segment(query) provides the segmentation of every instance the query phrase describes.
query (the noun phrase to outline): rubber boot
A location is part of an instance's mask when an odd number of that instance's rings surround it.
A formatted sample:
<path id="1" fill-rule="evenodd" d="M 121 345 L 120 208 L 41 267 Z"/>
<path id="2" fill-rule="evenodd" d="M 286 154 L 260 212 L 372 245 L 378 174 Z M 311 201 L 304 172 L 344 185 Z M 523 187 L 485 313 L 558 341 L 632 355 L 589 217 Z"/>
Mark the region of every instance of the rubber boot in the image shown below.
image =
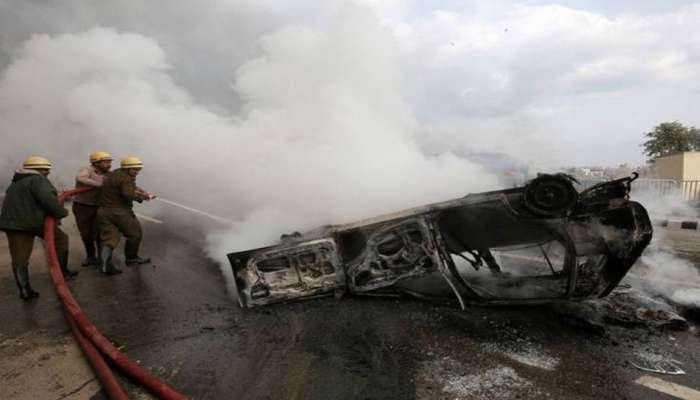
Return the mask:
<path id="1" fill-rule="evenodd" d="M 86 253 L 86 258 L 81 264 L 83 267 L 98 266 L 100 265 L 100 260 L 95 254 L 95 241 L 83 241 Z"/>
<path id="2" fill-rule="evenodd" d="M 68 267 L 68 254 L 66 251 L 66 253 L 58 255 L 58 259 L 61 270 L 65 279 L 70 280 L 76 277 L 79 273 L 78 271 L 70 270 Z"/>
<path id="3" fill-rule="evenodd" d="M 126 265 L 129 266 L 137 265 L 146 264 L 151 262 L 151 258 L 144 258 L 137 256 L 136 257 L 128 259 L 125 260 Z"/>
<path id="4" fill-rule="evenodd" d="M 112 259 L 112 255 L 113 249 L 107 246 L 102 246 L 100 256 L 101 261 L 100 268 L 101 273 L 105 275 L 111 275 L 120 274 L 122 271 L 113 266 Z"/>
<path id="5" fill-rule="evenodd" d="M 89 267 L 98 266 L 100 265 L 100 261 L 99 258 L 95 257 L 89 258 L 91 257 L 87 257 L 81 264 L 82 267 Z"/>
<path id="6" fill-rule="evenodd" d="M 39 297 L 39 293 L 33 290 L 29 282 L 28 271 L 28 267 L 29 266 L 25 265 L 20 267 L 13 267 L 13 272 L 15 280 L 19 290 L 19 296 L 21 299 L 26 301 L 35 298 Z"/>
<path id="7" fill-rule="evenodd" d="M 124 249 L 125 257 L 125 264 L 128 266 L 145 264 L 151 262 L 151 258 L 143 258 L 138 256 L 138 253 L 140 245 L 140 241 L 134 241 L 128 240 L 125 245 Z"/>

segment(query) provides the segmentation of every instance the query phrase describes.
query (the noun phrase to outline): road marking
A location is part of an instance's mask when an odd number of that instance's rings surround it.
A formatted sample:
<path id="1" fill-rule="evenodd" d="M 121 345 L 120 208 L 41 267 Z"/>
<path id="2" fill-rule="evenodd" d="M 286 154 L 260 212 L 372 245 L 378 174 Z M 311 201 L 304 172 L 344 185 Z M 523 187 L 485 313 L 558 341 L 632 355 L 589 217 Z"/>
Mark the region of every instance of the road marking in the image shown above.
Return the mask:
<path id="1" fill-rule="evenodd" d="M 147 221 L 158 224 L 162 224 L 163 222 L 163 221 L 150 217 L 140 214 L 136 213 L 134 214 L 139 218 L 144 220 Z"/>
<path id="2" fill-rule="evenodd" d="M 687 400 L 700 400 L 700 391 L 695 390 L 684 386 L 669 382 L 663 380 L 652 376 L 645 375 L 637 379 L 635 383 L 656 391 L 667 394 L 680 399 Z"/>

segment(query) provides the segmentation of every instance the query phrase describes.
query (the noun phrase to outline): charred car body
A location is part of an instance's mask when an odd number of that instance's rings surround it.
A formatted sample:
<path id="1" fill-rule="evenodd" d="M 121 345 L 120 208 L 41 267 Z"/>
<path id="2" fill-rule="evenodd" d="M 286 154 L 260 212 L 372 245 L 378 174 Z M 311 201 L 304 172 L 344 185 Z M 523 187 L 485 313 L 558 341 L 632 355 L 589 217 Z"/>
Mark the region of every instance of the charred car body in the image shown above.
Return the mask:
<path id="1" fill-rule="evenodd" d="M 617 285 L 651 240 L 652 230 L 648 215 L 643 206 L 629 199 L 630 185 L 637 175 L 599 184 L 579 193 L 568 176 L 542 174 L 522 187 L 468 195 L 462 198 L 424 206 L 352 224 L 326 226 L 304 234 L 283 235 L 278 245 L 228 254 L 233 270 L 241 307 L 252 307 L 277 302 L 335 294 L 400 295 L 406 294 L 432 298 L 455 297 L 463 308 L 467 304 L 511 304 L 544 302 L 562 299 L 581 299 L 605 296 Z"/>

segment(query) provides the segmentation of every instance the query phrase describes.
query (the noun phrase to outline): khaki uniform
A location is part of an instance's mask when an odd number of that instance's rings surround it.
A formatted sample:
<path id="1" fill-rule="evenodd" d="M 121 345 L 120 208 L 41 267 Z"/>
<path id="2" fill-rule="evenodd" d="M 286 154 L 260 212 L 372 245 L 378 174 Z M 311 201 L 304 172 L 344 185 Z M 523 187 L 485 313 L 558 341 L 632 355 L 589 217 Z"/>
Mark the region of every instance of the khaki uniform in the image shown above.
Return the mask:
<path id="1" fill-rule="evenodd" d="M 139 221 L 135 216 L 133 210 L 120 208 L 99 208 L 97 215 L 101 244 L 114 249 L 119 245 L 120 240 L 122 233 L 126 239 L 124 250 L 126 259 L 132 259 L 138 256 L 138 252 L 142 237 L 142 230 Z"/>
<path id="2" fill-rule="evenodd" d="M 94 242 L 98 240 L 98 231 L 96 219 L 97 217 L 98 206 L 84 205 L 84 204 L 73 202 L 72 209 L 80 235 L 87 249 L 91 246 L 94 246 Z"/>
<path id="3" fill-rule="evenodd" d="M 127 260 L 137 258 L 142 236 L 142 232 L 140 224 L 133 211 L 133 201 L 141 202 L 146 198 L 136 191 L 135 178 L 131 176 L 123 169 L 117 169 L 106 175 L 100 193 L 98 203 L 97 220 L 100 240 L 102 245 L 113 249 L 117 247 L 120 241 L 121 235 L 125 235 L 126 241 L 124 252 Z"/>
<path id="4" fill-rule="evenodd" d="M 31 254 L 33 249 L 35 236 L 43 239 L 43 236 L 32 232 L 12 230 L 5 231 L 8 241 L 9 249 L 12 260 L 13 268 L 21 268 L 28 265 Z M 59 257 L 59 261 L 64 262 L 63 258 L 68 258 L 69 238 L 56 224 L 54 232 L 56 252 Z"/>
<path id="5" fill-rule="evenodd" d="M 94 187 L 94 190 L 76 195 L 74 199 L 72 208 L 78 229 L 85 248 L 88 259 L 94 259 L 96 255 L 96 251 L 99 247 L 98 242 L 99 237 L 97 223 L 97 217 L 99 194 L 99 189 L 103 183 L 103 175 L 99 173 L 93 166 L 81 168 L 78 172 L 76 178 L 76 187 Z"/>

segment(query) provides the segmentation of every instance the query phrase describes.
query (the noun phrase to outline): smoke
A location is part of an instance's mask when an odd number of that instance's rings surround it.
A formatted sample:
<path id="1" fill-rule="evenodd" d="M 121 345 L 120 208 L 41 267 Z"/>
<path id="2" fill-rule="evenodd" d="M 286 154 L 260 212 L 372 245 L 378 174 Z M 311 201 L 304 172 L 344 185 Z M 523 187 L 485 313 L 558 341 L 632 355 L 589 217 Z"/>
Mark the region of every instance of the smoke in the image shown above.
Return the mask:
<path id="1" fill-rule="evenodd" d="M 54 160 L 56 178 L 68 183 L 89 152 L 102 148 L 119 156 L 135 154 L 143 158 L 146 165 L 138 184 L 161 195 L 239 221 L 228 230 L 212 232 L 208 235 L 209 253 L 227 268 L 224 256 L 229 252 L 271 243 L 284 231 L 303 230 L 322 224 L 337 223 L 492 188 L 497 181 L 480 167 L 447 152 L 425 155 L 414 139 L 419 125 L 402 96 L 401 75 L 396 45 L 391 35 L 368 9 L 345 5 L 323 26 L 290 25 L 260 39 L 261 54 L 236 69 L 232 88 L 243 101 L 240 113 L 202 105 L 172 79 L 170 61 L 158 42 L 143 35 L 101 27 L 74 34 L 36 35 L 26 42 L 0 79 L 0 131 L 3 137 L 2 156 L 17 164 L 27 155 L 37 152 Z"/>
<path id="2" fill-rule="evenodd" d="M 55 161 L 54 178 L 68 187 L 92 150 L 108 150 L 117 156 L 138 155 L 147 163 L 138 183 L 167 199 L 236 221 L 224 230 L 197 220 L 207 234 L 208 252 L 228 270 L 225 253 L 271 243 L 282 233 L 351 220 L 496 187 L 497 179 L 471 160 L 474 154 L 505 153 L 517 161 L 503 168 L 523 170 L 522 163 L 540 170 L 560 158 L 592 157 L 607 149 L 618 159 L 624 147 L 608 142 L 621 129 L 598 115 L 622 104 L 645 112 L 644 128 L 669 113 L 659 106 L 658 93 L 670 93 L 664 107 L 690 107 L 697 96 L 688 83 L 697 82 L 695 41 L 678 39 L 670 50 L 668 36 L 690 37 L 699 8 L 692 7 L 659 17 L 613 18 L 558 6 L 499 7 L 494 17 L 425 10 L 406 2 L 365 0 L 292 3 L 206 0 L 200 3 L 126 0 L 120 3 L 67 0 L 60 4 L 0 1 L 0 165 L 7 173 L 29 154 L 43 154 Z M 620 76 L 642 76 L 621 86 L 603 71 L 622 49 L 630 61 L 610 65 L 639 66 L 636 74 L 619 71 Z M 164 213 L 188 226 L 194 216 L 151 202 L 143 213 Z M 633 135 L 643 131 L 621 111 L 615 113 Z M 642 108 L 640 90 L 654 99 Z M 603 121 L 613 128 L 591 127 L 591 121 Z M 671 61 L 650 67 L 646 61 L 660 59 Z M 666 52 L 685 54 L 689 57 L 665 58 Z M 644 35 L 652 27 L 659 39 Z"/>
<path id="3" fill-rule="evenodd" d="M 700 307 L 700 272 L 694 262 L 680 257 L 671 245 L 674 240 L 666 230 L 657 228 L 654 232 L 654 238 L 632 270 L 632 274 L 639 273 L 643 275 L 643 280 L 631 279 L 632 283 L 652 296 L 661 296 L 676 304 L 689 307 Z M 696 218 L 697 211 L 688 204 L 679 191 L 670 191 L 663 193 L 649 189 L 633 191 L 632 195 L 633 199 L 643 204 L 649 213 L 651 220 L 660 220 L 677 217 Z"/>
<path id="4" fill-rule="evenodd" d="M 641 258 L 636 269 L 632 272 L 642 271 L 644 279 L 639 282 L 640 287 L 648 293 L 654 295 L 661 296 L 676 304 L 689 307 L 700 307 L 700 272 L 695 264 L 691 261 L 678 257 L 668 245 L 664 243 L 664 231 L 658 231 L 654 233 L 657 236 Z"/>
<path id="5" fill-rule="evenodd" d="M 670 189 L 665 192 L 649 188 L 635 189 L 635 183 L 632 183 L 632 189 L 631 198 L 643 204 L 652 219 L 665 219 L 669 217 L 676 217 L 695 218 L 697 215 L 697 210 L 690 206 L 689 202 L 684 199 L 681 191 L 675 189 Z"/>

